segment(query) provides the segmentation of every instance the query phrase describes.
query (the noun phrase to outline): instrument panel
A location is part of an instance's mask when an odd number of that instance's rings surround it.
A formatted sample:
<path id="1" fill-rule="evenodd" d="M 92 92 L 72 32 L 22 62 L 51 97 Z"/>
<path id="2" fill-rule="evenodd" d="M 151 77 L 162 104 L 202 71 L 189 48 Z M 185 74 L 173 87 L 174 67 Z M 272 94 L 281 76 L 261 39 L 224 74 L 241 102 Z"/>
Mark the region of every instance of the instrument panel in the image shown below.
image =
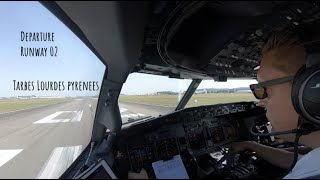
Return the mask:
<path id="1" fill-rule="evenodd" d="M 180 154 L 183 161 L 187 161 L 189 155 L 196 157 L 212 152 L 237 140 L 241 137 L 242 121 L 229 115 L 235 114 L 244 113 L 255 107 L 255 103 L 237 103 L 191 108 L 186 109 L 164 116 L 158 118 L 148 122 L 133 124 L 126 130 L 121 131 L 121 139 L 126 139 L 119 144 L 115 153 L 121 152 L 128 161 L 129 170 L 138 172 L 142 168 L 147 169 L 149 176 L 152 176 L 152 170 L 151 163 L 160 160 L 168 160 L 176 155 Z"/>
<path id="2" fill-rule="evenodd" d="M 185 133 L 188 138 L 188 144 L 191 149 L 195 155 L 205 153 L 230 142 L 237 140 L 239 134 L 238 130 L 239 126 L 239 122 L 224 118 L 206 118 L 196 122 L 189 122 L 184 124 Z"/>

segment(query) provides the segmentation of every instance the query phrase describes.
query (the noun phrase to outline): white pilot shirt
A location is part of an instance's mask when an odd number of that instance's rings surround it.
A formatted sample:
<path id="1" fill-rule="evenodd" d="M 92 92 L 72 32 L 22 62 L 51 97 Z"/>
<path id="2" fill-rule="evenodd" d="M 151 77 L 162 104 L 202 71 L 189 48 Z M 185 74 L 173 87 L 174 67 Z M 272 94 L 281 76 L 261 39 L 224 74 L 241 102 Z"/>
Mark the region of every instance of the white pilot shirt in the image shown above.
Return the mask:
<path id="1" fill-rule="evenodd" d="M 297 162 L 295 166 L 290 173 L 283 178 L 284 179 L 296 179 L 311 178 L 315 178 L 319 179 L 320 177 L 320 148 L 317 148 L 302 156 Z"/>

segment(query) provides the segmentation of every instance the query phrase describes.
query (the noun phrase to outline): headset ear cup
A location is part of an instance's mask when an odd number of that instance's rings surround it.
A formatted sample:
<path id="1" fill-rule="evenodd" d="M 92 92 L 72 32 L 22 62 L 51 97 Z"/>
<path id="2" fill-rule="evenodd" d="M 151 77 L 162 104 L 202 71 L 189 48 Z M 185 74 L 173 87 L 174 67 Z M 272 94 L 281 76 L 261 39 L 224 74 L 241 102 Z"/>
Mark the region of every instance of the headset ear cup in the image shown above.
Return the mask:
<path id="1" fill-rule="evenodd" d="M 293 81 L 292 88 L 292 92 L 291 96 L 293 105 L 296 111 L 302 118 L 310 123 L 317 125 L 320 125 L 320 117 L 319 113 L 320 113 L 319 107 L 320 102 L 318 92 L 320 88 L 320 87 L 318 87 L 320 76 L 320 65 L 315 65 L 312 67 L 306 68 L 306 66 L 301 67 L 296 74 Z"/>
<path id="2" fill-rule="evenodd" d="M 291 95 L 292 103 L 297 113 L 300 114 L 302 113 L 299 100 L 299 91 L 305 79 L 305 75 L 306 67 L 304 64 L 297 72 L 294 77 L 292 85 L 292 90 Z"/>

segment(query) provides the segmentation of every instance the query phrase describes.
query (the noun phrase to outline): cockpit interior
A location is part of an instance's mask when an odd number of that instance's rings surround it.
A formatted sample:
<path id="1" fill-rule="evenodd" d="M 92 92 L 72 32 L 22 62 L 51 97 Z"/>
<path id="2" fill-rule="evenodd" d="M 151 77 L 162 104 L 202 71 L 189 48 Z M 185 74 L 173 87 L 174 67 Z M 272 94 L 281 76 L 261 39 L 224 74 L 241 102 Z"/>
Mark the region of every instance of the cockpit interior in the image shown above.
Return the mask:
<path id="1" fill-rule="evenodd" d="M 272 165 L 259 157 L 253 152 L 246 151 L 238 154 L 229 154 L 228 150 L 232 144 L 242 141 L 255 141 L 262 144 L 278 148 L 289 149 L 293 147 L 293 143 L 271 145 L 276 137 L 272 136 L 266 137 L 253 135 L 252 132 L 266 133 L 271 132 L 271 126 L 265 115 L 266 109 L 258 105 L 257 101 L 248 101 L 189 107 L 185 107 L 202 80 L 212 79 L 217 82 L 224 82 L 234 79 L 256 79 L 261 59 L 263 45 L 274 28 L 293 26 L 318 20 L 320 19 L 319 1 L 174 1 L 131 2 L 123 1 L 91 2 L 45 1 L 40 3 L 63 22 L 106 66 L 93 126 L 91 141 L 85 149 L 60 178 L 67 179 L 105 178 L 109 179 L 122 178 L 127 179 L 129 171 L 139 173 L 144 168 L 149 179 L 172 178 L 198 179 L 215 178 L 242 179 L 271 178 L 280 178 L 287 170 Z M 130 73 L 141 73 L 165 76 L 171 78 L 186 79 L 193 80 L 174 111 L 155 117 L 142 118 L 122 123 L 118 99 L 123 85 Z"/>

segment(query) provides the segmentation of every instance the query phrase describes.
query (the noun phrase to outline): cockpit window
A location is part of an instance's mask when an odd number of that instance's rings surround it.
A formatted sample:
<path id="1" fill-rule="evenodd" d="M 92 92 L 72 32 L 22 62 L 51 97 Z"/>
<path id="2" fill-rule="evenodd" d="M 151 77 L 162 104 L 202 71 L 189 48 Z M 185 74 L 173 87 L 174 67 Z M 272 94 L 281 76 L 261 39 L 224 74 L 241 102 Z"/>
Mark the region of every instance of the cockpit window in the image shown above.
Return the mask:
<path id="1" fill-rule="evenodd" d="M 154 117 L 174 111 L 180 100 L 190 84 L 192 80 L 187 80 L 164 77 L 165 76 L 147 74 L 137 73 L 131 73 L 128 77 L 122 88 L 119 98 L 119 106 L 123 124 L 124 123 L 143 118 Z"/>
<path id="2" fill-rule="evenodd" d="M 90 141 L 97 102 L 101 87 L 102 80 L 106 67 L 77 36 L 44 7 L 38 2 L 0 2 L 0 20 L 1 24 L 0 35 L 0 46 L 1 52 L 0 69 L 0 178 L 39 178 L 43 179 L 52 178 L 59 178 L 64 172 L 81 153 Z"/>
<path id="3" fill-rule="evenodd" d="M 253 84 L 258 82 L 255 80 L 229 80 L 226 82 L 216 82 L 213 80 L 203 80 L 198 87 L 195 92 L 187 103 L 186 108 L 189 107 L 193 107 L 205 105 L 211 105 L 223 103 L 228 103 L 246 101 L 255 101 L 257 100 L 252 93 L 249 87 L 250 84 Z"/>

